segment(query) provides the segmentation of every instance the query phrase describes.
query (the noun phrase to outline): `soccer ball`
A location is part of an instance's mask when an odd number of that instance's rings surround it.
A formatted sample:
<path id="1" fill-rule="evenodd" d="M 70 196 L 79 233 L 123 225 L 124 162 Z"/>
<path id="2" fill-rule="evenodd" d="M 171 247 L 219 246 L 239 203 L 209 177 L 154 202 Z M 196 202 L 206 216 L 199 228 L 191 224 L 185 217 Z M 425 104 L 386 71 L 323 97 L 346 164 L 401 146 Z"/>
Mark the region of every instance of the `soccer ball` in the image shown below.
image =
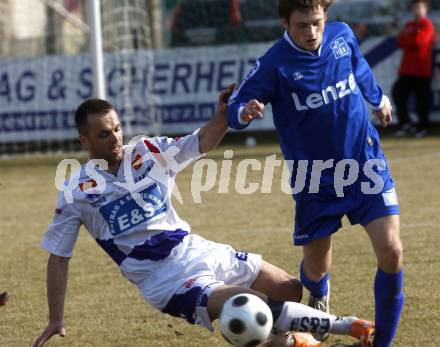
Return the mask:
<path id="1" fill-rule="evenodd" d="M 224 338 L 231 344 L 235 346 L 242 346 L 249 347 L 256 346 L 264 342 L 269 336 L 273 323 L 273 319 L 271 311 L 265 302 L 255 295 L 247 294 L 238 294 L 227 300 L 223 306 L 219 321 L 220 330 Z"/>

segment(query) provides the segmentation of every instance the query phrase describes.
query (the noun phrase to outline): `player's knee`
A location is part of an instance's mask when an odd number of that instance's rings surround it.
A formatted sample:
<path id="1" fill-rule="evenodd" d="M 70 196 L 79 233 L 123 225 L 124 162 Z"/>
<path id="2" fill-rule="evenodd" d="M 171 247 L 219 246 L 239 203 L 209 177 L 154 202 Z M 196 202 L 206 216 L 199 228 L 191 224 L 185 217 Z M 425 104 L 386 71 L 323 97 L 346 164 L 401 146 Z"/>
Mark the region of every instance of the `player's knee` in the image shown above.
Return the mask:
<path id="1" fill-rule="evenodd" d="M 398 243 L 392 246 L 390 252 L 390 258 L 393 263 L 400 268 L 401 265 L 403 261 L 403 248 L 401 242 L 398 242 Z"/>
<path id="2" fill-rule="evenodd" d="M 284 270 L 266 262 L 263 262 L 258 277 L 250 288 L 262 293 L 275 300 L 282 301 L 291 301 L 298 302 L 301 300 L 303 291 L 302 284 L 299 280 L 290 275 Z"/>
<path id="3" fill-rule="evenodd" d="M 302 298 L 303 292 L 303 286 L 300 280 L 290 275 L 287 272 L 283 271 L 280 274 L 281 279 L 280 280 L 281 287 L 283 287 L 284 296 L 283 300 L 296 302 L 300 302 Z"/>
<path id="4" fill-rule="evenodd" d="M 283 295 L 275 299 L 287 301 L 300 302 L 302 298 L 303 292 L 303 286 L 300 280 L 290 275 L 286 272 L 282 271 L 278 282 L 279 284 L 279 288 L 274 290 L 279 296 L 279 294 Z"/>
<path id="5" fill-rule="evenodd" d="M 401 270 L 403 259 L 403 248 L 401 242 L 396 242 L 396 243 L 387 248 L 387 250 L 382 255 L 382 259 L 379 264 L 382 269 L 386 272 L 391 273 L 395 273 Z"/>

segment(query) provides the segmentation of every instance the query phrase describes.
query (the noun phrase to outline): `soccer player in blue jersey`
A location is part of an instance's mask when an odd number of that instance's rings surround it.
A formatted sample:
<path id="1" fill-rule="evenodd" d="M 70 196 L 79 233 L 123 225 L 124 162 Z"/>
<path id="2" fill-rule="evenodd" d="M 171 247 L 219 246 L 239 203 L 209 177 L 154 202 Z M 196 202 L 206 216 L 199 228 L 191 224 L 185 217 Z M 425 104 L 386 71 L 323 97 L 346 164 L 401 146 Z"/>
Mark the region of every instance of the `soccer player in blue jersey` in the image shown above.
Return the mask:
<path id="1" fill-rule="evenodd" d="M 330 292 L 329 281 L 329 272 L 332 256 L 332 234 L 341 228 L 341 219 L 345 214 L 352 224 L 360 224 L 365 228 L 377 257 L 378 267 L 374 285 L 376 317 L 376 335 L 373 347 L 389 347 L 395 335 L 404 301 L 403 293 L 402 250 L 399 227 L 399 206 L 386 159 L 381 149 L 378 133 L 370 121 L 366 101 L 373 107 L 375 115 L 384 127 L 390 122 L 392 109 L 389 100 L 377 84 L 373 73 L 361 53 L 353 33 L 346 24 L 339 22 L 326 23 L 329 0 L 279 0 L 279 13 L 286 31 L 283 37 L 272 46 L 264 56 L 259 59 L 230 99 L 228 110 L 228 122 L 231 128 L 242 129 L 255 119 L 261 118 L 266 104 L 271 103 L 274 121 L 284 158 L 294 162 L 292 170 L 292 188 L 296 187 L 296 178 L 304 174 L 306 178 L 304 190 L 293 192 L 296 208 L 294 244 L 303 247 L 303 261 L 300 268 L 302 284 L 310 291 L 309 305 L 327 312 Z M 360 173 L 352 184 L 340 188 L 341 179 L 336 173 L 338 168 L 345 172 L 347 163 L 357 162 Z M 298 166 L 298 161 L 307 161 L 307 169 Z"/>

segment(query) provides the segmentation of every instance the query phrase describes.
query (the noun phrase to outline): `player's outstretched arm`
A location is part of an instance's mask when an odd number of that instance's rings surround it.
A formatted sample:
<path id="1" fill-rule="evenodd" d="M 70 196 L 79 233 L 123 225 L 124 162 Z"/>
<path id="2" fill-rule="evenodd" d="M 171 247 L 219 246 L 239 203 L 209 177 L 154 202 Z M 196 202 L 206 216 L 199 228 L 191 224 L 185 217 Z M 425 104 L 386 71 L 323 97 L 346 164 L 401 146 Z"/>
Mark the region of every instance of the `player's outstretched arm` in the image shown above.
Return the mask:
<path id="1" fill-rule="evenodd" d="M 206 153 L 216 148 L 219 143 L 223 138 L 226 133 L 228 128 L 227 119 L 227 113 L 228 101 L 235 88 L 235 84 L 231 84 L 226 90 L 222 91 L 219 97 L 218 106 L 217 110 L 215 114 L 211 120 L 204 126 L 200 130 L 198 134 L 199 138 L 199 150 L 201 154 Z"/>
<path id="2" fill-rule="evenodd" d="M 278 93 L 277 62 L 277 58 L 275 52 L 268 52 L 266 55 L 258 59 L 232 96 L 229 102 L 228 109 L 228 124 L 231 128 L 239 130 L 246 128 L 253 120 L 263 117 L 263 112 L 265 105 L 271 102 Z"/>
<path id="3" fill-rule="evenodd" d="M 64 305 L 68 272 L 68 264 L 69 258 L 62 257 L 51 254 L 48 259 L 47 272 L 47 294 L 49 310 L 49 324 L 37 340 L 34 342 L 33 347 L 39 347 L 44 345 L 52 336 L 57 334 L 64 338 L 65 332 L 63 319 L 64 313 Z"/>

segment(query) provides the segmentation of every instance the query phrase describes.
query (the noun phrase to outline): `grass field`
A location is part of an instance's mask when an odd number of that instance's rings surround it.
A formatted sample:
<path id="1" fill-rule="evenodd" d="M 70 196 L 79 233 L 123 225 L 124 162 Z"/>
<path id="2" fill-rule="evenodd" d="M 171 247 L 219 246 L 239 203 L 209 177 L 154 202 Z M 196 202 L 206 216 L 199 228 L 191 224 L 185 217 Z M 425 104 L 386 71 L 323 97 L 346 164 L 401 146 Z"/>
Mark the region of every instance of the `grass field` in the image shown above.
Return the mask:
<path id="1" fill-rule="evenodd" d="M 0 346 L 29 346 L 47 324 L 46 290 L 45 286 L 47 254 L 39 247 L 40 240 L 53 214 L 56 191 L 54 187 L 55 168 L 60 158 L 0 160 L 0 292 L 7 289 L 13 295 L 7 306 L 0 308 Z M 198 327 L 189 326 L 185 322 L 155 312 L 144 302 L 136 288 L 120 276 L 117 266 L 98 247 L 86 231 L 82 229 L 70 266 L 68 289 L 65 311 L 66 338 L 53 337 L 48 346 L 227 346 L 218 332 L 211 334 Z M 421 140 L 383 140 L 384 150 L 388 157 L 397 186 L 402 213 L 401 231 L 405 249 L 406 304 L 394 347 L 429 347 L 440 346 L 437 335 L 440 330 L 440 267 L 438 226 L 440 218 L 440 138 L 429 138 Z M 190 191 L 192 169 L 188 168 L 179 176 L 178 183 L 184 198 L 184 205 L 175 204 L 179 214 L 191 224 L 194 232 L 215 241 L 232 244 L 236 248 L 264 254 L 265 259 L 297 275 L 302 250 L 291 245 L 294 204 L 291 197 L 280 191 L 280 169 L 275 171 L 275 183 L 271 194 L 238 195 L 233 188 L 229 194 L 218 194 L 215 189 L 202 195 L 202 204 L 192 202 Z M 374 318 L 372 285 L 376 267 L 373 255 L 367 236 L 360 227 L 350 227 L 344 219 L 344 228 L 335 236 L 332 275 L 332 310 L 339 315 L 355 314 L 368 318 Z M 265 156 L 276 153 L 281 158 L 277 144 L 247 149 L 236 145 L 234 167 L 242 157 L 256 158 L 264 162 Z M 261 172 L 248 173 L 248 182 L 261 182 Z M 221 147 L 209 157 L 221 161 L 226 147 Z M 337 341 L 352 342 L 350 338 L 342 339 L 333 337 L 323 345 L 330 346 Z"/>

